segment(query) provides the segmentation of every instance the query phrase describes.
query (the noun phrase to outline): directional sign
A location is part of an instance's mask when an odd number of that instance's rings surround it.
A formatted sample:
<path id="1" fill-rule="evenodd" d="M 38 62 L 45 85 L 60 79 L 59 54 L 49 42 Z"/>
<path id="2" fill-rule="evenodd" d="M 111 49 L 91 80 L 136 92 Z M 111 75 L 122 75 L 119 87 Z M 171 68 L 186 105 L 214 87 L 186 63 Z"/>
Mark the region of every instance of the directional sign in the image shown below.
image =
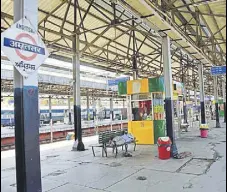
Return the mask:
<path id="1" fill-rule="evenodd" d="M 108 86 L 114 86 L 118 85 L 119 82 L 125 82 L 129 80 L 129 77 L 122 77 L 124 78 L 119 78 L 111 80 L 108 80 Z"/>
<path id="2" fill-rule="evenodd" d="M 211 67 L 211 75 L 215 76 L 222 75 L 226 74 L 226 66 L 214 66 L 216 67 Z"/>
<path id="3" fill-rule="evenodd" d="M 44 61 L 49 55 L 48 51 L 45 45 L 37 32 L 31 24 L 29 20 L 28 20 L 24 18 L 14 24 L 9 28 L 1 34 L 1 48 L 2 50 L 9 59 L 14 65 L 16 69 L 20 72 L 22 76 L 26 77 L 30 75 L 37 70 Z"/>

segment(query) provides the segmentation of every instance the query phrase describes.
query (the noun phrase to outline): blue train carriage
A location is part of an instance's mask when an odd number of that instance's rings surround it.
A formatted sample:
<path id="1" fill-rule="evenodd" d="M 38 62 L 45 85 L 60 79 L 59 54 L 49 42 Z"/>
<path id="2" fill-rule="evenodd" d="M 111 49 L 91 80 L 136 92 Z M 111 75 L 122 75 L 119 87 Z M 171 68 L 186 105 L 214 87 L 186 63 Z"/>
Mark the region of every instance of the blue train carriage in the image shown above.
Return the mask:
<path id="1" fill-rule="evenodd" d="M 12 108 L 1 108 L 1 126 L 14 126 L 15 122 L 14 121 L 14 109 Z M 58 106 L 54 106 L 53 108 L 52 106 L 52 115 L 53 123 L 55 123 L 59 121 L 62 122 L 64 122 L 64 117 L 65 119 L 66 114 L 68 114 L 67 107 Z M 40 122 L 43 123 L 50 123 L 49 112 L 49 111 L 48 107 L 41 107 L 40 112 Z"/>
<path id="2" fill-rule="evenodd" d="M 52 120 L 53 124 L 59 122 L 63 122 L 65 121 L 65 117 L 68 116 L 68 110 L 66 106 L 52 106 Z M 49 111 L 48 107 L 41 107 L 40 110 L 40 122 L 45 124 L 49 124 L 50 122 Z"/>
<path id="3" fill-rule="evenodd" d="M 14 112 L 13 108 L 1 108 L 1 126 L 14 126 Z"/>

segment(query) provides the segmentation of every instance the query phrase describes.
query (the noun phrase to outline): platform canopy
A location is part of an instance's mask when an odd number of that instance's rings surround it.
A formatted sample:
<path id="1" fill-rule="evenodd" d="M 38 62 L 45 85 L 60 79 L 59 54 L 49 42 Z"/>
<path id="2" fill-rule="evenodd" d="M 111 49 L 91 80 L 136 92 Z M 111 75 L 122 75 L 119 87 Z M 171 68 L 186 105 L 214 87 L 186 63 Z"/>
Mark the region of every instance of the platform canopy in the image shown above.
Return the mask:
<path id="1" fill-rule="evenodd" d="M 81 60 L 89 66 L 121 74 L 132 75 L 133 60 L 136 56 L 136 66 L 138 70 L 140 78 L 147 77 L 153 77 L 163 75 L 162 42 L 162 36 L 167 35 L 171 38 L 171 46 L 173 79 L 177 81 L 182 81 L 182 77 L 186 77 L 186 86 L 190 89 L 198 88 L 198 70 L 197 66 L 199 62 L 203 62 L 205 69 L 205 89 L 207 93 L 213 90 L 208 83 L 210 81 L 210 67 L 213 65 L 225 65 L 226 59 L 226 0 L 220 0 L 152 0 L 80 0 L 76 1 L 72 0 L 38 0 L 38 26 L 39 32 L 43 40 L 46 44 L 49 50 L 51 58 L 72 62 L 72 42 L 74 31 L 74 2 L 78 8 L 77 15 L 78 22 L 77 31 L 80 35 L 80 42 Z M 7 0 L 1 0 L 1 31 L 3 31 L 13 24 L 13 1 Z"/>

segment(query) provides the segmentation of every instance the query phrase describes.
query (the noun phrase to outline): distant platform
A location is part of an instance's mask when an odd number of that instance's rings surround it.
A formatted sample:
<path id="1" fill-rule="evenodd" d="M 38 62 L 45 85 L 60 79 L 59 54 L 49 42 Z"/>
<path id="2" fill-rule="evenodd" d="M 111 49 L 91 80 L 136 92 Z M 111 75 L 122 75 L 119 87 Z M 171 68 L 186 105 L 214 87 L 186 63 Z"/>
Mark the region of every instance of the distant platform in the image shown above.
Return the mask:
<path id="1" fill-rule="evenodd" d="M 109 125 L 111 124 L 110 120 L 103 120 L 101 121 L 96 121 L 98 122 L 90 121 L 82 121 L 82 127 L 83 129 L 95 127 L 93 126 L 104 126 Z M 74 125 L 63 124 L 63 123 L 61 124 L 54 124 L 52 130 L 53 128 L 53 132 L 61 131 L 72 130 Z M 2 127 L 1 130 L 1 138 L 12 137 L 14 136 L 14 127 Z M 45 125 L 40 127 L 40 133 L 47 133 L 51 131 L 51 126 L 49 125 Z M 116 120 L 112 122 L 112 125 L 121 124 L 121 122 L 124 123 L 128 122 L 127 121 L 127 120 L 122 121 L 120 120 Z"/>

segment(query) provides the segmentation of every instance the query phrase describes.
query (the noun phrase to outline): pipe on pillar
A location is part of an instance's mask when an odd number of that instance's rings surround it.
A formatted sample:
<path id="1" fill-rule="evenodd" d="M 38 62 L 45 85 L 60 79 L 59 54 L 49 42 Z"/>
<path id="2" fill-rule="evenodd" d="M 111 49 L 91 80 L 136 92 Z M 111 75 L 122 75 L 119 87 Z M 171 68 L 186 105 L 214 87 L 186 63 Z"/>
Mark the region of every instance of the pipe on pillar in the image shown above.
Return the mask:
<path id="1" fill-rule="evenodd" d="M 82 151 L 86 150 L 82 141 L 82 136 L 81 117 L 81 107 L 80 88 L 80 61 L 79 42 L 79 32 L 77 28 L 77 14 L 78 0 L 74 0 L 74 34 L 72 42 L 73 46 L 73 59 L 72 57 L 73 65 L 73 87 L 74 107 L 74 123 L 75 141 L 73 146 L 73 150 Z"/>
<path id="2" fill-rule="evenodd" d="M 219 116 L 219 112 L 218 97 L 218 79 L 216 75 L 214 78 L 214 92 L 215 106 L 216 121 L 216 128 L 220 128 L 221 126 L 220 125 Z"/>
<path id="3" fill-rule="evenodd" d="M 204 91 L 204 82 L 203 71 L 203 67 L 202 63 L 199 63 L 198 66 L 199 77 L 200 93 L 200 98 L 201 114 L 201 124 L 206 124 L 205 108 L 205 104 L 204 100 L 205 96 Z"/>
<path id="4" fill-rule="evenodd" d="M 162 40 L 162 52 L 163 56 L 164 72 L 165 92 L 165 104 L 166 118 L 167 136 L 170 137 L 170 138 L 172 142 L 171 153 L 172 157 L 177 157 L 178 153 L 175 141 L 174 129 L 173 116 L 174 112 L 173 103 L 173 95 L 172 78 L 171 59 L 170 44 L 170 40 L 168 36 L 164 36 Z"/>
<path id="5" fill-rule="evenodd" d="M 69 115 L 69 125 L 72 125 L 72 118 L 71 113 L 71 109 L 70 96 L 68 96 L 68 109 L 69 113 L 68 111 Z"/>
<path id="6" fill-rule="evenodd" d="M 222 90 L 223 98 L 224 112 L 224 123 L 226 123 L 226 85 L 225 81 L 222 81 Z"/>
<path id="7" fill-rule="evenodd" d="M 16 187 L 18 192 L 35 192 L 42 191 L 41 175 L 40 162 L 40 152 L 39 137 L 36 135 L 39 135 L 40 119 L 38 89 L 38 71 L 34 72 L 30 77 L 24 78 L 18 71 L 14 66 L 14 104 L 15 126 L 15 147 L 16 169 Z M 35 31 L 37 31 L 38 23 L 38 0 L 18 0 L 14 2 L 14 24 L 23 18 L 27 18 L 31 24 Z M 26 27 L 27 22 L 24 23 Z"/>

